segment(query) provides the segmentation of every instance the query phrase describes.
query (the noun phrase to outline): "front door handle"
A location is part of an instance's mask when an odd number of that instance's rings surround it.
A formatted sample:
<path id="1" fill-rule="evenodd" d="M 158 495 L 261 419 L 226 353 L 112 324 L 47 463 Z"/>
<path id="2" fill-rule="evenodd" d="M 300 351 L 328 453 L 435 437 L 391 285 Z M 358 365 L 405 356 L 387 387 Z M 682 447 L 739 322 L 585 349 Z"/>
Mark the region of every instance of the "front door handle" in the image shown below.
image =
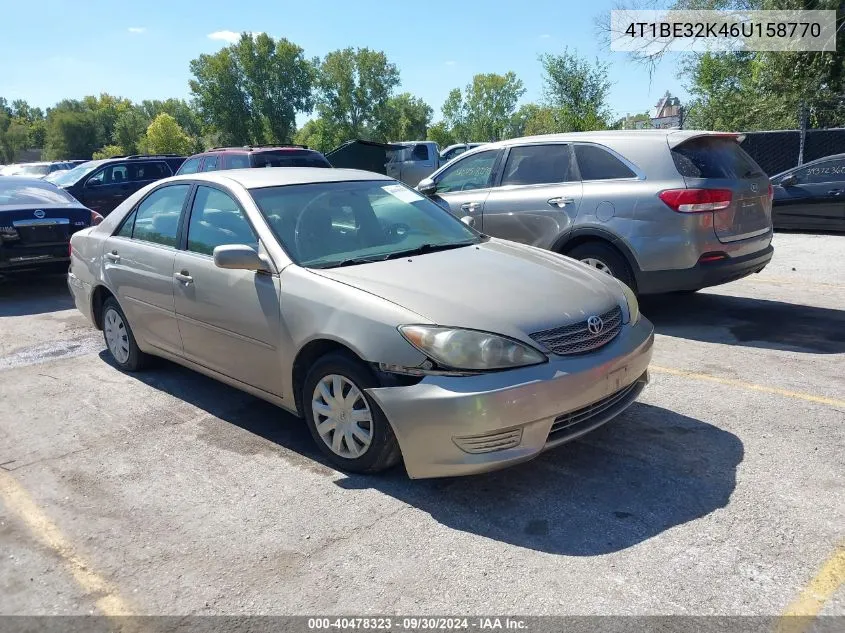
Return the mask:
<path id="1" fill-rule="evenodd" d="M 554 206 L 563 207 L 570 204 L 574 204 L 574 199 L 566 197 L 555 197 L 548 200 L 547 201 L 548 204 Z"/>
<path id="2" fill-rule="evenodd" d="M 829 191 L 828 190 L 828 195 L 833 195 L 837 196 L 842 194 L 844 190 L 840 189 L 834 189 Z"/>
<path id="3" fill-rule="evenodd" d="M 113 262 L 118 262 L 120 261 L 120 257 L 117 251 L 116 250 L 112 250 L 112 251 L 105 254 L 106 258 Z"/>
<path id="4" fill-rule="evenodd" d="M 482 206 L 482 202 L 470 202 L 466 203 L 463 203 L 460 208 L 464 211 L 472 213 L 478 211 Z"/>
<path id="5" fill-rule="evenodd" d="M 180 272 L 174 273 L 174 278 L 180 282 L 187 284 L 193 283 L 193 278 L 189 274 L 187 270 L 184 270 Z"/>

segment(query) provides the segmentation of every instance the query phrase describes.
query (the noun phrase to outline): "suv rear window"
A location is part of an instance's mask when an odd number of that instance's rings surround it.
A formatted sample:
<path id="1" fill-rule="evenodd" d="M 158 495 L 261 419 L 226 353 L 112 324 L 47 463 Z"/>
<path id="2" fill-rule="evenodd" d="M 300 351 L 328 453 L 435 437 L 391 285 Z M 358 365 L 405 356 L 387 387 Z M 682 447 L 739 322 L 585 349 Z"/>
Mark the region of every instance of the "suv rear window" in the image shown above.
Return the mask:
<path id="1" fill-rule="evenodd" d="M 671 153 L 678 172 L 684 177 L 698 178 L 749 179 L 762 177 L 766 174 L 747 153 L 733 139 L 716 137 L 699 137 L 686 142 L 672 149 Z"/>
<path id="2" fill-rule="evenodd" d="M 256 152 L 252 154 L 252 159 L 253 167 L 310 167 L 331 168 L 331 165 L 323 155 L 315 151 L 301 150 L 280 150 L 278 151 Z"/>

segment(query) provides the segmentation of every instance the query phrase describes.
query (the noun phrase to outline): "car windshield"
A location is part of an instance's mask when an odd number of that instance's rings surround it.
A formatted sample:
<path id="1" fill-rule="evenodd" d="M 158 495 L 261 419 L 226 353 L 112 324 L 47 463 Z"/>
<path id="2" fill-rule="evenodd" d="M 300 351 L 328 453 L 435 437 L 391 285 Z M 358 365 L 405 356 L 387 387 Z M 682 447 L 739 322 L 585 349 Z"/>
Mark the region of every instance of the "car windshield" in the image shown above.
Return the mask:
<path id="1" fill-rule="evenodd" d="M 379 180 L 305 184 L 254 189 L 250 193 L 280 242 L 294 262 L 304 267 L 326 268 L 377 261 L 403 256 L 462 247 L 478 243 L 484 238 L 448 212 L 409 188 L 394 181 Z"/>
<path id="2" fill-rule="evenodd" d="M 56 172 L 48 179 L 58 186 L 72 185 L 97 168 L 100 164 L 96 162 L 86 162 L 70 170 L 65 170 Z"/>
<path id="3" fill-rule="evenodd" d="M 20 182 L 5 182 L 0 179 L 0 206 L 7 205 L 63 205 L 77 203 L 74 198 L 62 190 L 52 185 L 32 181 Z"/>

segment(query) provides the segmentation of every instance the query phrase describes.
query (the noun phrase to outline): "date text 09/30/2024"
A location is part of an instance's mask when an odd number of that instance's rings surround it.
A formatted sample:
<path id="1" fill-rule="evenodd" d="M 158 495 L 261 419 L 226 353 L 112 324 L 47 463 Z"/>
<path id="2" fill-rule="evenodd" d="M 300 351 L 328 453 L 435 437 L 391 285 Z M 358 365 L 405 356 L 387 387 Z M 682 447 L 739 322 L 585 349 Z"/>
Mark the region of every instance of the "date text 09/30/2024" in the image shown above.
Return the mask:
<path id="1" fill-rule="evenodd" d="M 348 617 L 317 617 L 307 619 L 307 630 L 380 630 L 395 631 L 402 630 L 406 631 L 469 630 L 526 630 L 527 624 L 524 619 L 504 617 Z"/>

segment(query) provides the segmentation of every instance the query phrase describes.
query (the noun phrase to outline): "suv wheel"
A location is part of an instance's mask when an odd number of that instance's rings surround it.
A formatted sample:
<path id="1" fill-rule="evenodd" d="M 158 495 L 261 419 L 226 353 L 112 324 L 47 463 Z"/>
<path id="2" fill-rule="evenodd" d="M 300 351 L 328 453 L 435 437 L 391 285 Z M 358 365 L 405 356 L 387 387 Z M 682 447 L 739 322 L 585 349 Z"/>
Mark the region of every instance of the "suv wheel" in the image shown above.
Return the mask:
<path id="1" fill-rule="evenodd" d="M 634 289 L 634 280 L 630 268 L 622 255 L 612 247 L 598 242 L 588 242 L 577 246 L 565 254 L 582 262 L 604 273 L 614 277 Z"/>
<path id="2" fill-rule="evenodd" d="M 333 464 L 345 471 L 368 473 L 384 470 L 396 464 L 401 458 L 399 447 L 390 425 L 382 411 L 365 393 L 365 389 L 378 386 L 377 380 L 365 365 L 343 354 L 329 354 L 318 360 L 310 370 L 303 384 L 302 401 L 306 420 L 310 431 L 319 448 Z"/>

